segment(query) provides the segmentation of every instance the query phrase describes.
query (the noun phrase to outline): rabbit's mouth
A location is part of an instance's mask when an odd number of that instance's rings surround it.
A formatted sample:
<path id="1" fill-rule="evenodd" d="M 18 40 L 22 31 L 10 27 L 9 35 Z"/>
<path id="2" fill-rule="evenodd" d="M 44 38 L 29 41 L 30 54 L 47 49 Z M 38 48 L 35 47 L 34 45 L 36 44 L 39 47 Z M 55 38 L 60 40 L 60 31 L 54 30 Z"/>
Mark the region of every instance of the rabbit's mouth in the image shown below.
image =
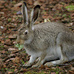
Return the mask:
<path id="1" fill-rule="evenodd" d="M 32 39 L 30 38 L 31 39 L 22 40 L 24 39 L 16 40 L 17 43 L 22 44 L 27 44 L 31 43 Z"/>
<path id="2" fill-rule="evenodd" d="M 17 43 L 24 44 L 24 37 L 20 36 L 17 36 L 16 44 Z"/>
<path id="3" fill-rule="evenodd" d="M 26 43 L 30 43 L 32 40 L 32 38 L 24 37 L 20 36 L 19 38 L 18 36 L 16 42 L 22 44 Z"/>

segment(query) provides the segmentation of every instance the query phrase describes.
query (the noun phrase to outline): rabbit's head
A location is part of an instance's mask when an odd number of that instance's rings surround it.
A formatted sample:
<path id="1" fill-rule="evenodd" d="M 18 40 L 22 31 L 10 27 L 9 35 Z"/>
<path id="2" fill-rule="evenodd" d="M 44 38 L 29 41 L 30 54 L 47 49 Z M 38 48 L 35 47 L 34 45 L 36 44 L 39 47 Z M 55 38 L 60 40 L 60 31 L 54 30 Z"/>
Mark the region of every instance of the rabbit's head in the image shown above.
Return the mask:
<path id="1" fill-rule="evenodd" d="M 22 9 L 22 13 L 24 22 L 22 26 L 18 31 L 17 42 L 18 42 L 22 44 L 25 42 L 25 43 L 29 43 L 33 38 L 34 36 L 33 31 L 34 33 L 34 29 L 33 25 L 36 20 L 38 17 L 39 12 L 40 8 L 39 4 L 38 6 L 37 4 L 31 12 L 31 14 L 32 15 L 28 16 L 27 7 L 25 2 L 23 2 Z"/>

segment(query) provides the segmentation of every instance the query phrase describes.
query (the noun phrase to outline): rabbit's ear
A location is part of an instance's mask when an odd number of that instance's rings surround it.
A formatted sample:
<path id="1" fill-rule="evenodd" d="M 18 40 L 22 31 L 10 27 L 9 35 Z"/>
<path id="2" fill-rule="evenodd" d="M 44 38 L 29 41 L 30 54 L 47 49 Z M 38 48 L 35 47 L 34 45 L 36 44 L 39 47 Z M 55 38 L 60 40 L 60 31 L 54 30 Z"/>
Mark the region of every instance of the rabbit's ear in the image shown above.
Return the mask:
<path id="1" fill-rule="evenodd" d="M 28 16 L 27 7 L 25 2 L 23 2 L 22 8 L 22 12 L 24 23 L 28 24 Z"/>
<path id="2" fill-rule="evenodd" d="M 40 5 L 36 5 L 32 11 L 31 13 L 31 17 L 30 21 L 34 23 L 38 17 L 40 9 Z"/>

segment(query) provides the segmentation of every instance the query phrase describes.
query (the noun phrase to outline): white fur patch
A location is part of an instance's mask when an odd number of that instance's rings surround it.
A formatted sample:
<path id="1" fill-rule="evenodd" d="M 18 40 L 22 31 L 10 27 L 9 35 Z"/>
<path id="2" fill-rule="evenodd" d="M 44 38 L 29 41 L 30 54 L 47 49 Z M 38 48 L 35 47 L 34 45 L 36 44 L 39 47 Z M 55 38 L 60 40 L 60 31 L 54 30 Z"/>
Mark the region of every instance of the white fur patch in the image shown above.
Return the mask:
<path id="1" fill-rule="evenodd" d="M 31 37 L 30 39 L 26 40 L 24 44 L 28 44 L 32 41 Z"/>
<path id="2" fill-rule="evenodd" d="M 32 26 L 32 30 L 34 30 L 34 26 Z"/>
<path id="3" fill-rule="evenodd" d="M 25 30 L 25 32 L 28 32 L 28 30 Z"/>
<path id="4" fill-rule="evenodd" d="M 32 21 L 34 13 L 34 8 L 31 12 L 31 21 Z"/>
<path id="5" fill-rule="evenodd" d="M 52 61 L 53 64 L 56 64 L 56 61 Z"/>
<path id="6" fill-rule="evenodd" d="M 59 59 L 63 59 L 61 48 L 60 46 L 57 46 L 57 55 L 61 58 Z"/>

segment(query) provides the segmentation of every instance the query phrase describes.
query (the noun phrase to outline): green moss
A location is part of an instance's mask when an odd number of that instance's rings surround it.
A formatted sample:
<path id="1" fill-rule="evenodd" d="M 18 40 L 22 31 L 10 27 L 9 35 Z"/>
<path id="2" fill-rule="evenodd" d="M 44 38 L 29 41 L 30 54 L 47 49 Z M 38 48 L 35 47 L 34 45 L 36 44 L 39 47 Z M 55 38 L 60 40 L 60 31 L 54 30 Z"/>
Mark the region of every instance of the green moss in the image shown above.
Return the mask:
<path id="1" fill-rule="evenodd" d="M 8 22 L 11 22 L 11 18 L 8 18 Z"/>
<path id="2" fill-rule="evenodd" d="M 74 5 L 70 5 L 65 7 L 68 11 L 70 11 L 74 10 Z"/>
<path id="3" fill-rule="evenodd" d="M 22 64 L 24 64 L 26 63 L 22 60 L 21 59 Z"/>
<path id="4" fill-rule="evenodd" d="M 0 45 L 0 51 L 3 50 L 4 46 L 5 45 Z"/>
<path id="5" fill-rule="evenodd" d="M 20 51 L 24 46 L 25 45 L 18 44 L 16 44 L 15 47 L 17 47 Z"/>
<path id="6" fill-rule="evenodd" d="M 33 71 L 29 71 L 23 74 L 45 74 L 44 71 L 38 72 Z"/>

